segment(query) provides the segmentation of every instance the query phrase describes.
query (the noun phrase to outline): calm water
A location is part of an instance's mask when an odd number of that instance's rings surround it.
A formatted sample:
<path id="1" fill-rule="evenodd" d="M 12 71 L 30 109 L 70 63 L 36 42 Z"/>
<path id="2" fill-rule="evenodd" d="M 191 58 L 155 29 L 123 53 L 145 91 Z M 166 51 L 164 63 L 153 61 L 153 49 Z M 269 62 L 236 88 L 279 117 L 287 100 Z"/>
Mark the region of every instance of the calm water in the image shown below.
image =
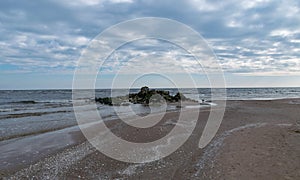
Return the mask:
<path id="1" fill-rule="evenodd" d="M 2 90 L 0 93 L 0 140 L 9 139 L 21 136 L 25 136 L 64 128 L 76 125 L 77 123 L 74 116 L 72 104 L 72 90 Z M 241 100 L 250 99 L 268 99 L 291 98 L 300 98 L 300 88 L 229 88 L 227 91 L 227 99 Z M 106 120 L 114 119 L 118 117 L 115 112 L 129 117 L 131 113 L 142 114 L 146 114 L 150 112 L 150 108 L 142 105 L 134 104 L 130 105 L 133 111 L 129 112 L 123 107 L 112 107 L 99 104 L 98 105 L 99 114 Z M 210 100 L 210 89 L 200 89 L 196 90 L 190 89 L 182 89 L 183 94 L 188 97 L 200 101 L 201 99 Z M 96 90 L 96 97 L 105 97 L 110 95 L 110 90 Z M 115 95 L 123 95 L 127 94 L 127 91 L 121 90 L 115 90 Z M 166 110 L 171 111 L 177 110 L 176 106 L 169 106 Z M 179 91 L 175 89 L 164 89 L 170 91 L 171 94 L 175 94 Z M 131 92 L 138 92 L 140 89 L 132 89 Z M 84 103 L 93 103 L 88 98 Z M 151 110 L 159 112 L 162 109 L 158 108 Z"/>

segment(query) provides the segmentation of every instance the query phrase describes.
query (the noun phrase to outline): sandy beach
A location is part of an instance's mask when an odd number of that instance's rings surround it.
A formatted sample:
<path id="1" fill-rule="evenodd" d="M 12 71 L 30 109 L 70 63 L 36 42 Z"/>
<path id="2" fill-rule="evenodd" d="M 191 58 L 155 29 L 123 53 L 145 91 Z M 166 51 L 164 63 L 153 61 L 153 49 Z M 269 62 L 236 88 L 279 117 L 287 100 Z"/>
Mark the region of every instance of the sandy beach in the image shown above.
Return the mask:
<path id="1" fill-rule="evenodd" d="M 144 179 L 300 179 L 300 99 L 282 99 L 280 100 L 235 100 L 227 101 L 226 111 L 220 128 L 214 139 L 203 149 L 198 148 L 199 140 L 209 114 L 209 108 L 201 110 L 196 127 L 188 141 L 174 153 L 160 160 L 148 163 L 138 164 L 121 162 L 108 157 L 96 150 L 85 138 L 76 126 L 57 131 L 49 132 L 30 137 L 22 137 L 1 142 L 1 156 L 0 177 L 4 179 L 18 179 L 22 178 L 39 179 Z M 107 126 L 118 136 L 133 142 L 151 142 L 164 136 L 173 128 L 179 113 L 175 112 L 168 112 L 158 124 L 151 128 L 141 130 L 127 125 L 118 120 L 105 122 Z"/>

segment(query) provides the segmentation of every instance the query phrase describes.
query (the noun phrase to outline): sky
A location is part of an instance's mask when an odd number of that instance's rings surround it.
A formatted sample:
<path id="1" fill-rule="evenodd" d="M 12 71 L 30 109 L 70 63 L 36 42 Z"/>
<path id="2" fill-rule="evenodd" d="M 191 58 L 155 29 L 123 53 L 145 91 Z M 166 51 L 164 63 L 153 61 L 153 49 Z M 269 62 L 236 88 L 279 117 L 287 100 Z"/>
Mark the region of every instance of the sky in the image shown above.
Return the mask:
<path id="1" fill-rule="evenodd" d="M 150 0 L 45 0 L 38 1 L 26 0 L 1 0 L 0 8 L 0 89 L 41 89 L 72 88 L 73 75 L 78 63 L 81 54 L 92 40 L 100 33 L 115 24 L 128 20 L 145 17 L 155 17 L 168 18 L 185 24 L 200 33 L 215 54 L 224 74 L 227 87 L 300 87 L 300 1 L 296 0 L 198 0 L 183 0 L 179 1 L 169 0 L 160 1 Z M 185 83 L 182 68 L 191 73 L 197 87 L 205 87 L 209 86 L 201 68 L 195 63 L 195 59 L 183 49 L 168 42 L 147 39 L 129 43 L 113 52 L 104 65 L 100 69 L 96 88 L 109 88 L 119 69 L 123 69 L 118 82 L 123 82 L 130 77 L 135 77 L 140 73 L 149 74 L 135 82 L 134 86 L 149 85 L 157 87 L 172 86 L 165 77 L 156 74 L 148 76 L 157 65 L 162 66 L 161 71 L 181 82 L 183 87 L 188 87 L 192 84 Z"/>

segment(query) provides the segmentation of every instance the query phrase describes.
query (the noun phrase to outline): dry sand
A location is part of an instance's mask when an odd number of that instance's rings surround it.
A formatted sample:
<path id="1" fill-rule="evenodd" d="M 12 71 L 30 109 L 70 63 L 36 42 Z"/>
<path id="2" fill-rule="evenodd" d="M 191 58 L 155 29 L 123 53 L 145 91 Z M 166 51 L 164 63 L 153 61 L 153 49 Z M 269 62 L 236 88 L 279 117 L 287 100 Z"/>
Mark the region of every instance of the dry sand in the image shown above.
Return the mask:
<path id="1" fill-rule="evenodd" d="M 64 178 L 69 179 L 79 178 L 92 179 L 300 179 L 300 99 L 286 99 L 284 100 L 240 101 L 228 101 L 224 118 L 217 135 L 209 145 L 203 149 L 198 149 L 198 143 L 209 114 L 209 109 L 201 111 L 197 125 L 193 133 L 186 143 L 175 152 L 169 156 L 155 162 L 140 164 L 136 164 L 121 162 L 110 158 L 97 151 L 93 146 L 87 142 L 79 131 L 74 131 L 71 133 L 73 140 L 79 142 L 72 147 L 69 147 L 49 155 L 45 158 L 26 166 L 21 169 L 17 167 L 7 170 L 1 172 L 4 179 L 34 178 L 41 179 L 60 179 Z M 142 130 L 131 127 L 119 121 L 112 121 L 107 124 L 114 133 L 124 139 L 136 142 L 146 142 L 155 140 L 164 136 L 171 130 L 178 116 L 178 112 L 171 112 L 166 115 L 162 121 L 152 128 Z"/>

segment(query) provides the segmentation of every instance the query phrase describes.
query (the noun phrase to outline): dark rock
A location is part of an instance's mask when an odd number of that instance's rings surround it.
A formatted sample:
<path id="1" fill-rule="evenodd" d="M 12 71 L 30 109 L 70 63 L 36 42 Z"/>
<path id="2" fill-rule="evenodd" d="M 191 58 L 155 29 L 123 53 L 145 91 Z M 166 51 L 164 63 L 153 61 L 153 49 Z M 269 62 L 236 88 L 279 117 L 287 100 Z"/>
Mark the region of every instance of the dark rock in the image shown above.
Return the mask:
<path id="1" fill-rule="evenodd" d="M 107 97 L 103 98 L 95 98 L 95 101 L 101 103 L 101 104 L 110 105 L 114 105 L 112 103 L 112 99 L 110 97 Z"/>
<path id="2" fill-rule="evenodd" d="M 186 98 L 182 93 L 178 93 L 174 96 L 170 95 L 169 91 L 156 90 L 154 89 L 150 90 L 147 86 L 141 88 L 141 90 L 137 93 L 130 94 L 127 96 L 123 96 L 111 98 L 110 97 L 100 98 L 95 98 L 95 101 L 103 104 L 110 105 L 117 105 L 128 104 L 128 102 L 136 104 L 142 104 L 146 105 L 153 104 L 161 104 L 165 102 L 170 103 L 178 102 L 182 100 L 183 101 L 193 101 L 193 100 Z"/>
<path id="3" fill-rule="evenodd" d="M 24 100 L 26 101 L 15 102 L 17 103 L 30 104 L 35 104 L 36 102 L 32 100 Z"/>

